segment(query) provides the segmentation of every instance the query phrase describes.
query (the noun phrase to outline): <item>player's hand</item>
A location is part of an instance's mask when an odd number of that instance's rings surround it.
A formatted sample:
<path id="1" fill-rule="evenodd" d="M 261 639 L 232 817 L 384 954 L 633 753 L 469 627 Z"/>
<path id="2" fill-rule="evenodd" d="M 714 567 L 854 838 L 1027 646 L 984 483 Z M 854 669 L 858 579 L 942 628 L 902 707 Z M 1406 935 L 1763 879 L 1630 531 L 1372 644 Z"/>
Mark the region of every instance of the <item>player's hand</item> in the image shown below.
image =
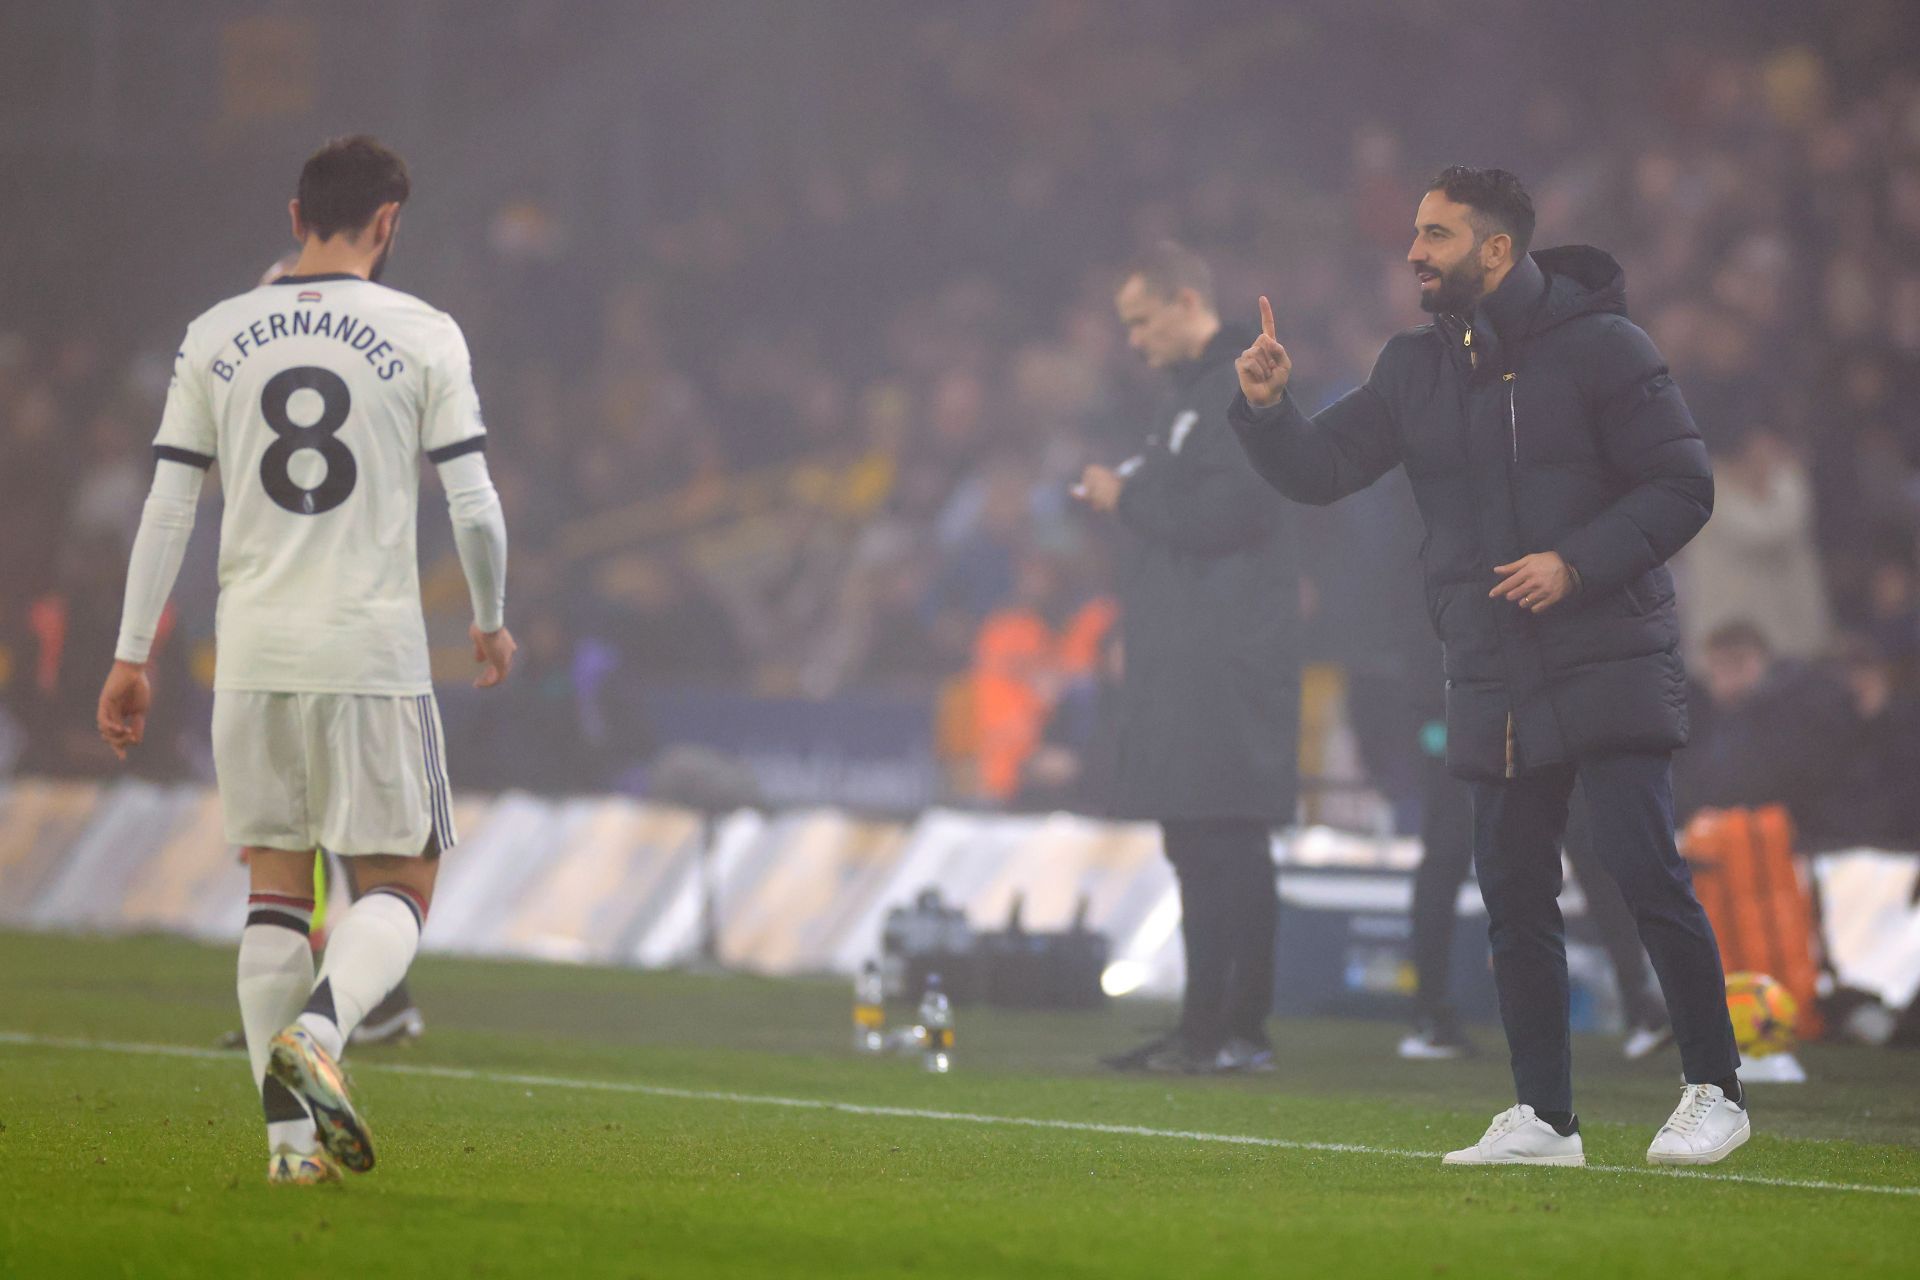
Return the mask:
<path id="1" fill-rule="evenodd" d="M 128 747 L 141 743 L 152 697 L 150 684 L 144 666 L 115 660 L 102 690 L 97 709 L 97 727 L 103 739 L 120 760 L 125 760 Z"/>
<path id="2" fill-rule="evenodd" d="M 1126 482 L 1117 472 L 1104 466 L 1092 465 L 1086 467 L 1079 482 L 1071 491 L 1072 496 L 1096 511 L 1109 512 L 1115 510 Z"/>
<path id="3" fill-rule="evenodd" d="M 1290 377 L 1291 361 L 1287 351 L 1276 339 L 1274 318 L 1269 299 L 1264 295 L 1259 298 L 1262 331 L 1235 363 L 1241 389 L 1249 404 L 1256 408 L 1267 408 L 1282 399 Z"/>
<path id="4" fill-rule="evenodd" d="M 1556 552 L 1549 551 L 1526 556 L 1510 564 L 1496 567 L 1494 571 L 1503 579 L 1490 593 L 1490 598 L 1511 600 L 1523 609 L 1536 614 L 1546 611 L 1566 598 L 1574 589 L 1575 579 L 1571 569 Z"/>
<path id="5" fill-rule="evenodd" d="M 474 646 L 475 662 L 485 668 L 474 682 L 476 688 L 485 689 L 497 686 L 506 680 L 512 667 L 517 646 L 510 632 L 504 627 L 492 632 L 482 632 L 476 624 L 470 624 L 470 637 Z"/>

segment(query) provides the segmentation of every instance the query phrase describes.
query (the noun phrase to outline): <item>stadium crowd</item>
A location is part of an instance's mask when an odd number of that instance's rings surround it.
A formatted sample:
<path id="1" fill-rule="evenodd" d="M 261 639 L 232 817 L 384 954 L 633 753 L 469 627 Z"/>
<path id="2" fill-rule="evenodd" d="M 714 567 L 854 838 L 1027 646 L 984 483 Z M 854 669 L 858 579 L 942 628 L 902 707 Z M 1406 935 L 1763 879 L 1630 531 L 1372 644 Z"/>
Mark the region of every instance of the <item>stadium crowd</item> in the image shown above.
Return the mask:
<path id="1" fill-rule="evenodd" d="M 455 314 L 471 342 L 513 542 L 512 616 L 528 675 L 492 708 L 461 709 L 462 784 L 578 790 L 614 784 L 653 748 L 645 697 L 657 687 L 714 686 L 809 699 L 873 691 L 929 702 L 953 794 L 994 804 L 1071 795 L 1079 757 L 1095 751 L 1113 549 L 1066 495 L 1084 463 L 1127 456 L 1153 398 L 1112 314 L 1113 266 L 1145 242 L 1176 236 L 1209 254 L 1231 318 L 1269 292 L 1311 400 L 1325 402 L 1362 378 L 1386 335 L 1421 320 L 1403 254 L 1421 184 L 1444 162 L 1501 163 L 1529 181 L 1542 243 L 1594 242 L 1623 262 L 1632 311 L 1662 345 L 1717 457 L 1717 515 L 1677 566 L 1700 733 L 1680 768 L 1693 804 L 1785 800 L 1815 839 L 1920 846 L 1920 683 L 1920 86 L 1894 4 L 1744 42 L 1707 19 L 1662 41 L 1614 42 L 1604 75 L 1575 68 L 1553 89 L 1497 90 L 1500 48 L 1417 0 L 1307 18 L 1231 3 L 1218 30 L 1196 31 L 1171 1 L 1112 7 L 1055 0 L 990 13 L 903 12 L 857 38 L 889 53 L 814 89 L 809 121 L 828 138 L 689 205 L 657 200 L 642 216 L 517 190 L 461 213 L 461 270 L 410 262 L 403 234 L 391 278 Z M 141 297 L 130 336 L 9 309 L 0 329 L 0 760 L 18 770 L 93 774 L 111 763 L 91 730 L 173 343 L 183 320 L 266 265 L 239 262 L 202 297 Z M 1386 485 L 1367 501 L 1308 521 L 1312 657 L 1342 674 L 1369 764 L 1391 792 L 1416 733 L 1401 714 L 1406 629 L 1423 627 L 1405 493 Z M 145 768 L 164 776 L 200 771 L 213 586 L 210 506 L 182 585 L 161 675 L 178 691 Z M 1418 76 L 1378 101 L 1315 110 L 1349 61 L 1382 42 L 1431 53 L 1440 73 L 1481 95 L 1487 121 L 1446 121 Z M 442 518 L 423 521 L 424 589 L 447 637 L 466 599 Z M 1602 38 L 1591 14 L 1563 38 Z"/>

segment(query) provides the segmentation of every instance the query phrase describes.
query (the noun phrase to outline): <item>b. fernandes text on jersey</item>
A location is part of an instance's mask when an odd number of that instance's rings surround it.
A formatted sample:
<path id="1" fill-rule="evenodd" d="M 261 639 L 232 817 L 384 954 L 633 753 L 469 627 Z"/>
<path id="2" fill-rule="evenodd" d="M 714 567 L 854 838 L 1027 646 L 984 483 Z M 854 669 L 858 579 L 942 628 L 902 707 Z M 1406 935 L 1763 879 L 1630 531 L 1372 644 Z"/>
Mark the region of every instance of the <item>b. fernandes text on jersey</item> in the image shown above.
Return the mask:
<path id="1" fill-rule="evenodd" d="M 332 311 L 295 310 L 271 313 L 250 323 L 248 327 L 234 334 L 230 344 L 234 353 L 230 360 L 225 358 L 225 350 L 210 363 L 211 372 L 229 383 L 245 359 L 277 339 L 293 336 L 333 337 L 363 355 L 383 381 L 389 381 L 406 368 L 405 362 L 394 354 L 392 344 L 380 338 L 372 326 L 344 312 L 336 318 Z"/>

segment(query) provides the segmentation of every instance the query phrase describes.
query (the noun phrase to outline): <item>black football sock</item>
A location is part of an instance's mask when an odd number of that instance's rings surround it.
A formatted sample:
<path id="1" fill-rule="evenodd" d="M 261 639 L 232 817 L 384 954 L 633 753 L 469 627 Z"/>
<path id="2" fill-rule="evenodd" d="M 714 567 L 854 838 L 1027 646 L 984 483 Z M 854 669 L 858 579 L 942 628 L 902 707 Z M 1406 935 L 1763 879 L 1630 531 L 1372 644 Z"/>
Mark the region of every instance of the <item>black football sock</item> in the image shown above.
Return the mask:
<path id="1" fill-rule="evenodd" d="M 1721 1089 L 1726 1098 L 1739 1108 L 1744 1109 L 1745 1100 L 1743 1087 L 1736 1075 L 1731 1075 L 1722 1079 L 1710 1082 Z"/>

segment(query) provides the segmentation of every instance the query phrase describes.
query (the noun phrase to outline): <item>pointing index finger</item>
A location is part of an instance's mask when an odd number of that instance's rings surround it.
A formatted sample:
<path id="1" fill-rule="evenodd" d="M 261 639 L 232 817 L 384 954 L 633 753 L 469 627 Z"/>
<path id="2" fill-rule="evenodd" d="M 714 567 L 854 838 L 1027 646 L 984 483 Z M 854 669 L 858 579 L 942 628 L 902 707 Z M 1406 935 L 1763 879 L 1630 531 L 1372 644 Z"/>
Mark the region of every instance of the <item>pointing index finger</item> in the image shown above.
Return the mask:
<path id="1" fill-rule="evenodd" d="M 1268 297 L 1262 294 L 1259 298 L 1259 308 L 1261 316 L 1262 331 L 1267 338 L 1276 338 L 1274 315 Z"/>

